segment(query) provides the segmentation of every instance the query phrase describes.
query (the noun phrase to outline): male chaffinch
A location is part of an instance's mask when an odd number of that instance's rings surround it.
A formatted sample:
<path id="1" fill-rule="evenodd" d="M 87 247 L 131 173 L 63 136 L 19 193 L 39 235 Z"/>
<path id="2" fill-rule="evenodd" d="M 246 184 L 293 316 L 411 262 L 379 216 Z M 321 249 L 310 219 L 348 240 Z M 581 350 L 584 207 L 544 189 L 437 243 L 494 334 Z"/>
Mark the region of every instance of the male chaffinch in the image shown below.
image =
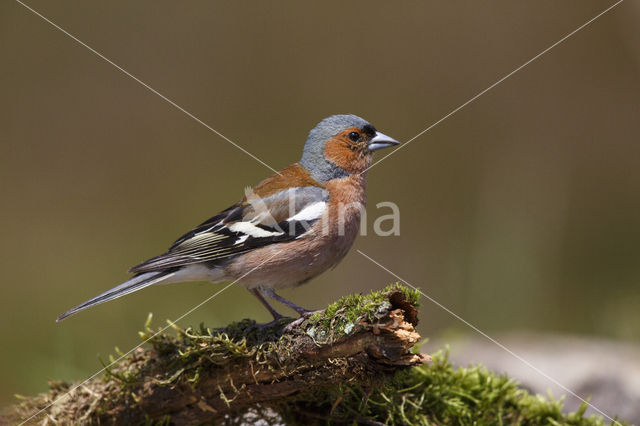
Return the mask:
<path id="1" fill-rule="evenodd" d="M 130 269 L 134 277 L 60 315 L 58 321 L 87 308 L 122 296 L 152 285 L 191 281 L 209 281 L 214 282 L 238 280 L 263 303 L 276 320 L 282 317 L 266 300 L 265 296 L 285 304 L 303 316 L 309 312 L 277 295 L 274 290 L 303 284 L 341 261 L 356 238 L 365 201 L 366 171 L 371 164 L 374 151 L 400 143 L 379 132 L 367 121 L 354 115 L 333 115 L 321 121 L 308 135 L 301 160 L 262 181 L 252 189 L 247 189 L 245 197 L 241 201 L 209 219 L 181 237 L 163 254 L 152 258 Z"/>

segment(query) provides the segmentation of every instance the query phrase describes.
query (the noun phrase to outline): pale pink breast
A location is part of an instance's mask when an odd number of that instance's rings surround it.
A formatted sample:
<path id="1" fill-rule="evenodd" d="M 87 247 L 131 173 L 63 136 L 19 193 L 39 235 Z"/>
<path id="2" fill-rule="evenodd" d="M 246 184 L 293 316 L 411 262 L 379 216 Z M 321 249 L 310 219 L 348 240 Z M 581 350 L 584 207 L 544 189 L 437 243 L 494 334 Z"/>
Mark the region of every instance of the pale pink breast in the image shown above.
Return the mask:
<path id="1" fill-rule="evenodd" d="M 245 254 L 233 260 L 224 270 L 228 278 L 237 279 L 252 271 L 238 282 L 249 288 L 261 286 L 275 288 L 291 287 L 302 283 L 316 276 L 340 262 L 347 253 L 358 234 L 361 212 L 365 204 L 365 176 L 353 175 L 343 179 L 327 182 L 326 187 L 330 195 L 328 207 L 326 215 L 313 225 L 309 235 L 294 241 L 264 247 Z"/>

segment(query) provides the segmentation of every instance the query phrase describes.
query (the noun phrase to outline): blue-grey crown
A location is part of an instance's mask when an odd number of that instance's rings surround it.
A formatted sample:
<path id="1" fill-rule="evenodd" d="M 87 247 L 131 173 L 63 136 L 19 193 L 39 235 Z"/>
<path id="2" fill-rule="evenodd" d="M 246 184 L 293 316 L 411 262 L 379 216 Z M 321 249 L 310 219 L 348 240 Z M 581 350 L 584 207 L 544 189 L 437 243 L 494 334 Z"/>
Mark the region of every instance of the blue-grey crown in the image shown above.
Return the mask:
<path id="1" fill-rule="evenodd" d="M 355 115 L 349 114 L 332 115 L 324 119 L 310 131 L 304 147 L 303 154 L 300 162 L 311 174 L 314 179 L 319 182 L 323 182 L 334 179 L 348 176 L 350 174 L 327 159 L 324 154 L 325 145 L 327 141 L 339 133 L 345 130 L 353 127 L 362 128 L 368 125 L 371 126 L 367 121 Z"/>

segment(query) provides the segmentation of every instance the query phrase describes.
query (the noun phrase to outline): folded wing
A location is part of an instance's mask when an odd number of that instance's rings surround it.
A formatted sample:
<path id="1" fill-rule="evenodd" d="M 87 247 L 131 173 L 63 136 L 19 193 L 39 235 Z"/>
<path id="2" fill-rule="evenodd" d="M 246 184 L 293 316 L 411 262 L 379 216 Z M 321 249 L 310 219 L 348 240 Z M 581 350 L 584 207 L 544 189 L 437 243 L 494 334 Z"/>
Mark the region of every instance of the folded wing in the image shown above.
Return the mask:
<path id="1" fill-rule="evenodd" d="M 138 274 L 204 262 L 214 262 L 271 244 L 289 241 L 301 238 L 308 234 L 313 224 L 322 218 L 326 211 L 328 200 L 328 192 L 323 188 L 315 186 L 306 186 L 284 190 L 263 198 L 257 196 L 249 191 L 243 201 L 227 209 L 203 223 L 177 240 L 166 253 L 148 260 L 134 267 L 129 271 Z"/>

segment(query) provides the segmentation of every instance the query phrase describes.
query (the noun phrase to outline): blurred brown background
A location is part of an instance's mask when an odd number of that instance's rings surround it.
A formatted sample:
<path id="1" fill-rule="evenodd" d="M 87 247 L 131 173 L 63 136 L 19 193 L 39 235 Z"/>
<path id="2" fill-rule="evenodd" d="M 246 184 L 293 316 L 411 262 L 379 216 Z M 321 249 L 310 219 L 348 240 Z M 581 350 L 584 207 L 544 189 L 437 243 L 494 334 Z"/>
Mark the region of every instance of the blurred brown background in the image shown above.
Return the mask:
<path id="1" fill-rule="evenodd" d="M 370 218 L 377 218 L 375 203 L 392 200 L 401 208 L 401 237 L 359 237 L 356 246 L 490 335 L 516 330 L 574 334 L 640 342 L 640 77 L 640 3 L 627 1 L 370 171 L 368 193 Z M 155 326 L 177 317 L 221 287 L 196 283 L 151 288 L 85 312 L 57 325 L 56 315 L 127 278 L 127 268 L 161 251 L 192 226 L 238 200 L 244 189 L 272 172 L 179 111 L 17 3 L 8 1 L 0 3 L 0 94 L 1 299 L 0 406 L 10 402 L 14 393 L 29 394 L 46 389 L 46 377 L 77 381 L 96 371 L 116 346 L 125 351 L 136 344 L 147 313 L 153 311 Z M 337 2 L 117 2 L 28 0 L 28 4 L 278 170 L 298 159 L 308 131 L 324 116 L 347 112 L 362 115 L 388 135 L 405 141 L 606 8 L 613 2 L 575 0 L 571 1 Z M 307 308 L 318 308 L 347 293 L 377 289 L 395 280 L 353 250 L 338 268 L 284 295 Z M 232 287 L 180 323 L 216 326 L 249 316 L 267 322 L 269 315 L 242 287 Z M 467 333 L 471 330 L 428 301 L 423 302 L 421 333 L 433 337 Z"/>

